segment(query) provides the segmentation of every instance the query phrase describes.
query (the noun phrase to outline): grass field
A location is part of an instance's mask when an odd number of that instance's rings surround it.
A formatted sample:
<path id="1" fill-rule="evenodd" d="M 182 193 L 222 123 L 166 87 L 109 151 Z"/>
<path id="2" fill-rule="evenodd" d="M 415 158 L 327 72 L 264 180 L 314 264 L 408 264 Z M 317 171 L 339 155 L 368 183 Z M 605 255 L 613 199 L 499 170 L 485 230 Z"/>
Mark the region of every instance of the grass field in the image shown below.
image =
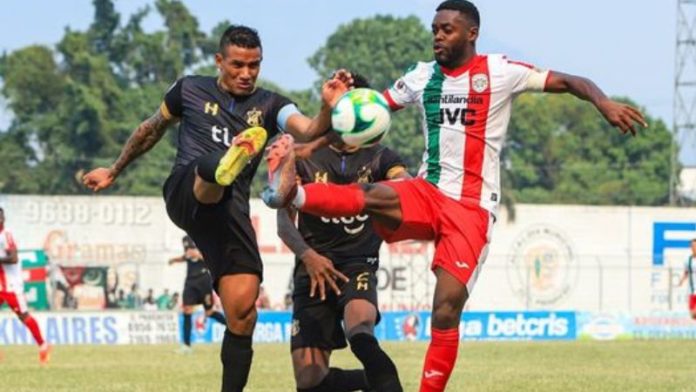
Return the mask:
<path id="1" fill-rule="evenodd" d="M 631 341 L 599 342 L 582 341 L 563 343 L 491 342 L 462 344 L 458 363 L 447 391 L 696 391 L 696 341 Z M 51 363 L 43 368 L 39 366 L 35 346 L 0 346 L 3 358 L 0 364 L 0 390 L 16 392 L 43 391 L 97 392 L 120 391 L 218 391 L 220 370 L 217 345 L 198 345 L 193 354 L 183 356 L 175 353 L 176 346 L 56 346 L 54 350 Z M 255 349 L 255 359 L 247 391 L 294 391 L 288 347 L 280 344 L 258 344 Z M 422 360 L 426 347 L 423 343 L 385 343 L 385 348 L 395 360 L 406 391 L 416 391 Z M 334 365 L 353 368 L 359 364 L 345 350 L 333 356 Z"/>

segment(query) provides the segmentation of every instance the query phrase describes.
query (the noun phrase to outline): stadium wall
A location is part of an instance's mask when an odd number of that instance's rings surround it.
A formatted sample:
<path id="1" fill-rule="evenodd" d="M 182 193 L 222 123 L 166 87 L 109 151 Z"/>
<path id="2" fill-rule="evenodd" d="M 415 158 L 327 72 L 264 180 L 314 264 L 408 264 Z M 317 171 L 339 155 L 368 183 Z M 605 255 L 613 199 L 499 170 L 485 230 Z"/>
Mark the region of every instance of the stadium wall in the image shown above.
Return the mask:
<path id="1" fill-rule="evenodd" d="M 494 229 L 488 258 L 468 306 L 473 311 L 560 310 L 567 309 L 596 312 L 641 312 L 683 310 L 686 305 L 686 291 L 676 285 L 688 252 L 688 241 L 696 236 L 696 208 L 675 208 L 518 205 L 516 221 L 509 221 L 502 211 Z M 161 198 L 98 196 L 27 196 L 1 195 L 0 204 L 6 211 L 8 225 L 22 249 L 43 249 L 50 260 L 49 266 L 78 267 L 108 267 L 108 283 L 127 290 L 132 283 L 139 283 L 142 295 L 146 289 L 181 291 L 185 272 L 184 265 L 167 266 L 167 259 L 180 254 L 182 231 L 169 222 Z M 383 310 L 428 310 L 434 279 L 428 268 L 432 248 L 431 244 L 414 242 L 382 247 L 379 277 L 380 300 Z M 265 265 L 264 285 L 274 305 L 280 308 L 288 289 L 294 258 L 276 235 L 275 214 L 256 200 L 252 200 L 252 215 Z M 354 229 L 361 224 L 358 220 L 346 219 L 336 223 Z M 88 308 L 99 309 L 99 293 L 93 292 Z"/>

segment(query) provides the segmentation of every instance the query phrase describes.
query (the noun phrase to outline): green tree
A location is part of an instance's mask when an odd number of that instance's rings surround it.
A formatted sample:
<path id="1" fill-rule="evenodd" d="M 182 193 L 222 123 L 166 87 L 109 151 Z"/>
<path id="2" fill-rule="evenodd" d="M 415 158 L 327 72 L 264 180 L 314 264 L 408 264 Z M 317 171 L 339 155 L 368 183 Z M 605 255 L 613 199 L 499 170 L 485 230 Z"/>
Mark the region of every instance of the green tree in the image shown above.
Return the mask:
<path id="1" fill-rule="evenodd" d="M 320 76 L 320 81 L 329 77 L 335 69 L 346 68 L 366 76 L 370 81 L 372 87 L 380 91 L 386 88 L 418 61 L 428 61 L 432 59 L 432 39 L 430 34 L 417 17 L 396 18 L 391 16 L 377 16 L 369 19 L 357 19 L 347 24 L 339 26 L 335 33 L 328 37 L 326 44 L 317 51 L 309 60 L 310 65 Z M 385 140 L 384 144 L 398 151 L 412 172 L 417 169 L 421 159 L 424 144 L 419 113 L 415 108 L 408 108 L 393 116 L 390 134 Z"/>
<path id="2" fill-rule="evenodd" d="M 660 205 L 667 203 L 669 192 L 670 150 L 673 146 L 672 135 L 662 121 L 647 117 L 649 128 L 640 131 L 636 138 L 626 137 L 610 126 L 590 104 L 569 96 L 539 95 L 524 95 L 518 98 L 513 111 L 504 158 L 508 183 L 503 192 L 508 192 L 515 201 L 526 203 L 575 203 L 579 204 Z M 623 100 L 632 105 L 636 104 L 628 100 Z"/>

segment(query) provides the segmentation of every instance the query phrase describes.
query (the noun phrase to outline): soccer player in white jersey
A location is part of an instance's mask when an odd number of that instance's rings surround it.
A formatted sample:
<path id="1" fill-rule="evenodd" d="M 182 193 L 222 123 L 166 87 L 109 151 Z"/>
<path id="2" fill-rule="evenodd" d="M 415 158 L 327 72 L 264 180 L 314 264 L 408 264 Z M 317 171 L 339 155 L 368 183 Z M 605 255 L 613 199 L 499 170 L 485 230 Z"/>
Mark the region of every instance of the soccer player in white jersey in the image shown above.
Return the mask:
<path id="1" fill-rule="evenodd" d="M 39 327 L 36 321 L 28 312 L 26 302 L 23 291 L 23 282 L 21 268 L 19 263 L 16 244 L 10 231 L 4 227 L 5 219 L 4 210 L 0 207 L 0 305 L 6 302 L 12 310 L 30 331 L 39 347 L 39 359 L 42 364 L 47 363 L 49 359 L 50 347 L 44 340 Z"/>
<path id="2" fill-rule="evenodd" d="M 632 107 L 611 100 L 589 79 L 553 71 L 544 71 L 523 63 L 511 61 L 501 55 L 478 55 L 476 49 L 480 18 L 474 3 L 462 0 L 447 0 L 439 5 L 432 24 L 434 61 L 418 63 L 384 93 L 393 110 L 416 104 L 424 115 L 422 124 L 426 147 L 418 177 L 410 180 L 357 185 L 308 184 L 298 188 L 295 182 L 293 144 L 283 140 L 271 146 L 269 154 L 270 185 L 263 198 L 269 206 L 276 208 L 290 204 L 303 212 L 326 217 L 352 216 L 366 212 L 372 215 L 378 233 L 388 242 L 410 239 L 435 241 L 435 253 L 431 268 L 437 277 L 432 310 L 432 339 L 425 359 L 420 392 L 444 391 L 455 363 L 460 335 L 458 328 L 463 307 L 470 294 L 486 256 L 492 226 L 500 198 L 500 154 L 510 118 L 512 100 L 518 94 L 529 91 L 571 94 L 593 104 L 608 122 L 624 133 L 636 134 L 635 123 L 647 126 L 641 113 Z"/>

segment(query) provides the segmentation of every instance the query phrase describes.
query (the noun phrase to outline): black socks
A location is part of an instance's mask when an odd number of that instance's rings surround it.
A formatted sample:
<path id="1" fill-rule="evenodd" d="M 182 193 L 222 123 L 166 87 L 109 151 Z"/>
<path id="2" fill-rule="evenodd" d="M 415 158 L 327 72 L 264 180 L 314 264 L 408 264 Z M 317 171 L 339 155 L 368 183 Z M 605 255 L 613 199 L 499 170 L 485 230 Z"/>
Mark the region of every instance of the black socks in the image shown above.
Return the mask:
<path id="1" fill-rule="evenodd" d="M 345 370 L 337 368 L 330 368 L 329 372 L 319 385 L 309 388 L 297 389 L 298 392 L 347 392 L 359 390 L 366 390 L 368 386 L 364 371 L 362 369 L 356 370 Z"/>
<path id="2" fill-rule="evenodd" d="M 233 334 L 228 330 L 226 330 L 223 339 L 221 353 L 221 361 L 223 365 L 222 392 L 241 392 L 246 385 L 253 357 L 252 342 L 252 337 Z"/>
<path id="3" fill-rule="evenodd" d="M 213 312 L 209 317 L 209 318 L 213 319 L 219 323 L 223 324 L 224 325 L 226 324 L 226 320 L 223 314 L 219 312 L 215 311 L 217 312 Z"/>
<path id="4" fill-rule="evenodd" d="M 183 314 L 183 337 L 184 343 L 187 347 L 191 345 L 192 320 L 192 315 L 190 314 Z"/>
<path id="5" fill-rule="evenodd" d="M 349 339 L 351 350 L 363 365 L 368 382 L 371 388 L 376 391 L 385 392 L 402 392 L 403 390 L 400 383 L 397 370 L 393 362 L 381 348 L 376 338 L 370 334 L 364 333 L 358 333 Z"/>

